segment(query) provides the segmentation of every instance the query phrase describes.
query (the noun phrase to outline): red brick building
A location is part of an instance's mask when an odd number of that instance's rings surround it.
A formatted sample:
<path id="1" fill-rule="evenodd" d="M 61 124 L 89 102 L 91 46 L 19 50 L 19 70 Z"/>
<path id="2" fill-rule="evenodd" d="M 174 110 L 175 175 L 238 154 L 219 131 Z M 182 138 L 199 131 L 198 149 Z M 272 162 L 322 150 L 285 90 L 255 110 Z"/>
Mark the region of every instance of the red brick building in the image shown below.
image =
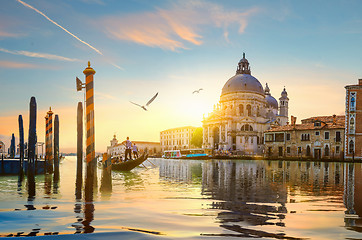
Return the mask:
<path id="1" fill-rule="evenodd" d="M 345 159 L 362 159 L 362 79 L 359 80 L 357 85 L 349 85 L 345 86 L 346 92 L 346 108 L 345 113 L 346 111 L 345 128 Z"/>

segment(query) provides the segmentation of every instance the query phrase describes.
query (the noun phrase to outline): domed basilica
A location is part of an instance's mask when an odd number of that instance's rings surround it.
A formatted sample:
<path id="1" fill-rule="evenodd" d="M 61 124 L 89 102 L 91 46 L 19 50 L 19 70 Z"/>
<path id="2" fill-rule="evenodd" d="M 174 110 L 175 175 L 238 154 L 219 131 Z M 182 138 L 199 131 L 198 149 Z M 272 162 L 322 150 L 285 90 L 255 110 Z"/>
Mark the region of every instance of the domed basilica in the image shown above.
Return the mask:
<path id="1" fill-rule="evenodd" d="M 288 103 L 289 99 L 285 87 L 278 102 L 271 94 L 267 82 L 264 90 L 260 82 L 256 78 L 252 76 L 248 60 L 245 57 L 245 52 L 243 58 L 239 61 L 236 74 L 227 81 L 222 89 L 219 103 L 214 108 L 214 110 L 203 119 L 203 148 L 222 150 L 233 150 L 242 155 L 258 155 L 263 153 L 264 147 L 263 133 L 273 126 L 282 126 L 287 124 L 288 120 Z"/>

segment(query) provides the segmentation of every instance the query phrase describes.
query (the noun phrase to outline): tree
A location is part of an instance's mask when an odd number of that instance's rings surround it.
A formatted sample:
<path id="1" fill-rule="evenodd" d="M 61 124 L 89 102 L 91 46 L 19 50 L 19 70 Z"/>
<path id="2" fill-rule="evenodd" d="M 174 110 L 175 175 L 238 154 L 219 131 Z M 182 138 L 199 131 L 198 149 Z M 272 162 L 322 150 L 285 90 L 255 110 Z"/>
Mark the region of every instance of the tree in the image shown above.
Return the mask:
<path id="1" fill-rule="evenodd" d="M 191 143 L 193 146 L 201 148 L 202 147 L 203 139 L 203 128 L 199 127 L 200 128 L 196 128 L 192 135 L 191 142 Z"/>

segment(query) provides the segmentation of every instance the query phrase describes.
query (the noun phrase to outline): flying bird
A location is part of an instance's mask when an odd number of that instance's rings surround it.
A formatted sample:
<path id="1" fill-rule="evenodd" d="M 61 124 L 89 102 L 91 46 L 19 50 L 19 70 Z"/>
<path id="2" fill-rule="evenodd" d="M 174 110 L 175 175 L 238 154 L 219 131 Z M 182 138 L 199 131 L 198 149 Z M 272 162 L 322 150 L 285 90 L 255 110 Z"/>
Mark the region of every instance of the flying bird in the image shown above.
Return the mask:
<path id="1" fill-rule="evenodd" d="M 203 90 L 201 87 L 200 89 L 193 91 L 192 94 L 198 93 L 202 90 Z"/>
<path id="2" fill-rule="evenodd" d="M 142 106 L 136 103 L 130 101 L 131 103 L 140 107 L 146 111 L 147 111 L 147 108 L 146 107 L 151 104 L 158 95 L 158 91 L 144 106 Z"/>

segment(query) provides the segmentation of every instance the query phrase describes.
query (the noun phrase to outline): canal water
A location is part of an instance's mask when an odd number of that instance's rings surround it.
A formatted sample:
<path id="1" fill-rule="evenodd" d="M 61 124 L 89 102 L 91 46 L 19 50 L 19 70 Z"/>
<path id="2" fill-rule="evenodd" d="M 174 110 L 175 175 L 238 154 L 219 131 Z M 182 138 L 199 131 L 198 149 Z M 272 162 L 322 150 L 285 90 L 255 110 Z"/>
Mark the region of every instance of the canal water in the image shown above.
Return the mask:
<path id="1" fill-rule="evenodd" d="M 75 200 L 76 157 L 66 157 L 61 163 L 61 173 L 60 182 L 55 185 L 51 176 L 37 175 L 36 180 L 36 197 L 29 200 L 26 185 L 26 179 L 19 183 L 17 176 L 0 176 L 0 236 L 37 236 L 63 234 L 138 232 L 148 236 L 173 239 L 231 239 L 239 238 L 289 239 L 362 239 L 362 167 L 361 163 L 291 162 L 285 161 L 241 160 L 237 161 L 223 160 L 207 160 L 203 161 L 183 160 L 150 159 L 154 165 L 146 161 L 146 168 L 137 168 L 128 173 L 112 171 L 112 190 L 100 191 L 102 171 L 98 169 L 98 189 L 94 194 L 94 202 L 88 203 Z"/>

